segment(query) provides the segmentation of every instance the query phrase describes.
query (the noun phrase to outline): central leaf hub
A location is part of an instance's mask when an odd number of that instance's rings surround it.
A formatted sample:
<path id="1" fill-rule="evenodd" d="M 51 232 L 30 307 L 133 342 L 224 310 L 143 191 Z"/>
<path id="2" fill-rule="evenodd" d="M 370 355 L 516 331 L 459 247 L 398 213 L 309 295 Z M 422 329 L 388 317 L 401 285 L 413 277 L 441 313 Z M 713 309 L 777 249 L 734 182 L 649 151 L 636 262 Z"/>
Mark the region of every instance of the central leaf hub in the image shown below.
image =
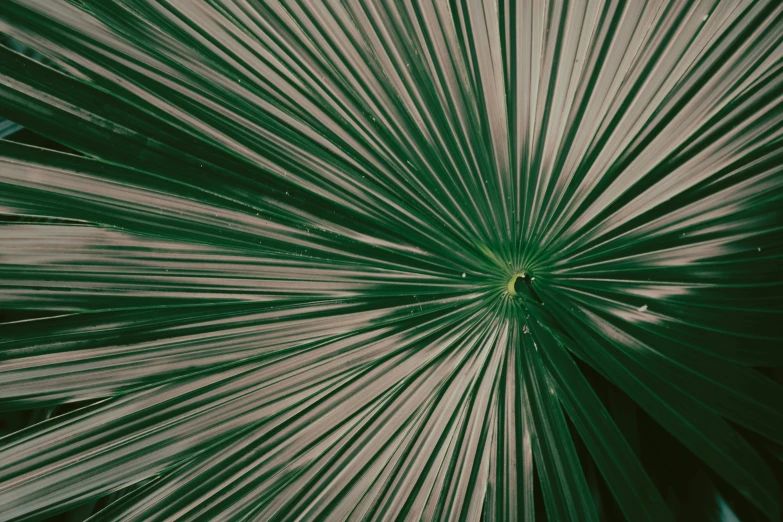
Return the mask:
<path id="1" fill-rule="evenodd" d="M 521 295 L 525 290 L 527 282 L 531 281 L 531 276 L 525 272 L 521 272 L 512 276 L 508 283 L 507 289 L 509 293 L 513 296 Z"/>
<path id="2" fill-rule="evenodd" d="M 525 297 L 540 303 L 541 301 L 534 289 L 533 284 L 534 277 L 533 277 L 528 273 L 522 272 L 512 276 L 508 283 L 507 288 L 508 292 L 510 295 L 524 298 Z"/>

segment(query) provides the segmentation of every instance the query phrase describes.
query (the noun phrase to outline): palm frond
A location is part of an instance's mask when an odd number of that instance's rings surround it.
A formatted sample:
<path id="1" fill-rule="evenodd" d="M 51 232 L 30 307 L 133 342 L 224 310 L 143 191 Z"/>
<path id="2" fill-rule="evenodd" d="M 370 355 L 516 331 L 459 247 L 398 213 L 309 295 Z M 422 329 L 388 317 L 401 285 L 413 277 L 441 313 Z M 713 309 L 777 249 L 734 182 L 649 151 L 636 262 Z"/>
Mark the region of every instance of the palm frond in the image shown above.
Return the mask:
<path id="1" fill-rule="evenodd" d="M 321 2 L 218 0 L 5 0 L 0 7 L 0 117 L 55 141 L 70 153 L 0 140 L 0 310 L 9 314 L 0 327 L 0 408 L 7 417 L 33 411 L 0 440 L 0 520 L 36 520 L 80 506 L 95 521 L 152 520 L 718 520 L 728 511 L 750 520 L 780 520 L 783 451 L 783 4 L 774 0 L 678 2 L 531 1 Z"/>

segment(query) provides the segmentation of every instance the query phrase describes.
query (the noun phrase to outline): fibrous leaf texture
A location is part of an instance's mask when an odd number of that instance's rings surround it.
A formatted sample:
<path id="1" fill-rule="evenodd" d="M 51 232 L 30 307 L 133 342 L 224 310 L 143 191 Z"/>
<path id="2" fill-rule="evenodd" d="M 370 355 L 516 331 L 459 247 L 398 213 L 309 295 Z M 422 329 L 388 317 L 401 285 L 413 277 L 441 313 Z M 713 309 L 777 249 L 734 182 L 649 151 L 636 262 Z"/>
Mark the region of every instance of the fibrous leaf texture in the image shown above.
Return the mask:
<path id="1" fill-rule="evenodd" d="M 26 419 L 0 439 L 0 520 L 39 520 L 78 508 L 93 521 L 229 520 L 695 521 L 742 515 L 743 520 L 780 521 L 783 407 L 783 5 L 779 0 L 674 1 L 566 0 L 279 1 L 267 0 L 2 0 L 0 61 L 0 117 L 62 145 L 59 150 L 0 140 L 0 409 L 4 418 Z"/>

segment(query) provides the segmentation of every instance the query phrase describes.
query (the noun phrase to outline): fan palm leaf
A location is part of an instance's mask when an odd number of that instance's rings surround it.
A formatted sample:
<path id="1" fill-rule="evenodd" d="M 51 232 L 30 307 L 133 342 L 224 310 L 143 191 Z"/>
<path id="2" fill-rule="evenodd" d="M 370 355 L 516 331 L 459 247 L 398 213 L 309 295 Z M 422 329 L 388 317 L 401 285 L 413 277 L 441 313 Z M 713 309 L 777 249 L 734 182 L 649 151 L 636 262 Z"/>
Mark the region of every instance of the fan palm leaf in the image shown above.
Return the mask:
<path id="1" fill-rule="evenodd" d="M 678 2 L 537 1 L 319 2 L 223 0 L 5 0 L 0 6 L 0 31 L 12 45 L 0 46 L 0 116 L 58 142 L 71 153 L 0 140 L 0 306 L 9 316 L 0 327 L 0 407 L 6 416 L 39 411 L 0 440 L 0 520 L 34 520 L 87 505 L 91 520 L 601 520 L 664 521 L 687 515 L 715 520 L 731 509 L 762 520 L 780 520 L 783 410 L 783 4 L 775 0 Z M 678 483 L 677 459 L 693 488 Z"/>

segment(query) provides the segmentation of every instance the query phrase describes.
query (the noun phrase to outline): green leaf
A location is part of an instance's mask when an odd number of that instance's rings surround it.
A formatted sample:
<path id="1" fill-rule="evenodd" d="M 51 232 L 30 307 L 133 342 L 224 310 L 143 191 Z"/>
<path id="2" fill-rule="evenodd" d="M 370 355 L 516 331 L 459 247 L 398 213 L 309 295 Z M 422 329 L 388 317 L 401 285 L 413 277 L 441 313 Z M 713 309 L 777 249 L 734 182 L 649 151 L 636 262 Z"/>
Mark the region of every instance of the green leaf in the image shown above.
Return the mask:
<path id="1" fill-rule="evenodd" d="M 616 339 L 625 339 L 616 331 L 603 330 L 603 337 L 599 337 L 578 323 L 581 318 L 572 318 L 558 310 L 557 316 L 585 348 L 579 348 L 576 352 L 629 395 L 666 429 L 674 434 L 679 440 L 759 508 L 773 521 L 780 515 L 777 493 L 778 485 L 772 472 L 751 445 L 736 432 L 727 422 L 673 384 L 668 375 L 658 374 L 635 359 L 638 351 L 618 348 Z M 600 327 L 606 326 L 599 321 L 595 321 Z"/>
<path id="2" fill-rule="evenodd" d="M 65 513 L 71 520 L 526 520 L 712 520 L 726 502 L 740 517 L 779 520 L 783 413 L 783 276 L 783 61 L 783 5 L 774 0 L 684 3 L 476 1 L 424 2 L 317 2 L 220 0 L 5 0 L 0 7 L 0 136 L 21 125 L 0 147 L 0 434 L 0 520 L 37 520 Z"/>
<path id="3" fill-rule="evenodd" d="M 527 337 L 521 337 L 521 347 L 525 355 L 524 361 L 526 389 L 526 398 L 530 403 L 531 415 L 535 432 L 534 452 L 548 517 L 552 520 L 599 520 L 586 481 L 558 399 L 558 393 L 538 353 L 539 349 L 534 340 Z"/>
<path id="4" fill-rule="evenodd" d="M 545 330 L 531 323 L 537 350 L 542 358 L 556 393 L 562 402 L 564 408 L 592 455 L 625 515 L 630 520 L 649 520 L 654 521 L 671 520 L 672 516 L 660 495 L 642 467 L 638 459 L 592 388 L 566 350 Z"/>

